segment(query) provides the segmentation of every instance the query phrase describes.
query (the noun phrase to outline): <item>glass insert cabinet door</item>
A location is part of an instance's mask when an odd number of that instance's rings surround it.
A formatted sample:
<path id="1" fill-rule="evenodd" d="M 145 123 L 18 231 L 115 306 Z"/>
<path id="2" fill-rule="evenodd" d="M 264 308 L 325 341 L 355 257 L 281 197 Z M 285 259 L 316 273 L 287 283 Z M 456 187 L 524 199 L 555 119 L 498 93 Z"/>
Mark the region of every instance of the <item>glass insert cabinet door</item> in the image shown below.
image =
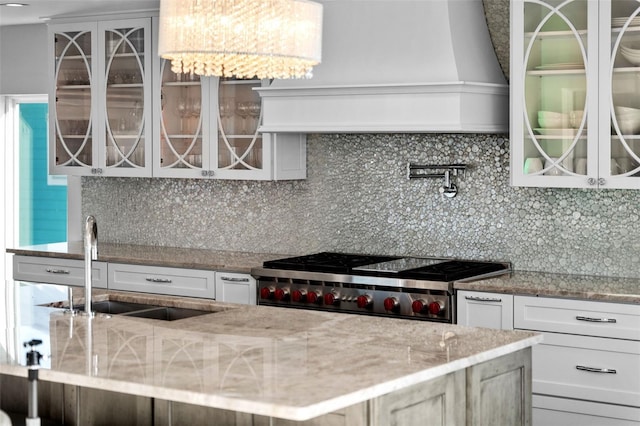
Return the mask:
<path id="1" fill-rule="evenodd" d="M 144 19 L 139 22 L 135 20 L 124 21 L 122 26 L 112 23 L 101 23 L 101 35 L 104 48 L 103 63 L 104 79 L 103 84 L 104 92 L 99 98 L 104 101 L 103 109 L 104 139 L 104 162 L 107 174 L 132 176 L 145 175 L 150 168 L 150 153 L 146 148 L 151 143 L 147 141 L 150 105 L 150 76 L 148 56 L 150 42 L 146 36 L 149 32 L 149 20 Z"/>
<path id="2" fill-rule="evenodd" d="M 62 30 L 54 32 L 50 40 L 53 44 L 54 72 L 53 92 L 49 97 L 51 116 L 51 148 L 54 152 L 50 161 L 51 170 L 61 169 L 69 171 L 74 169 L 81 174 L 94 165 L 95 160 L 93 147 L 94 131 L 94 123 L 93 119 L 95 108 L 94 101 L 94 65 L 95 33 L 92 26 L 81 28 L 68 31 Z"/>
<path id="3" fill-rule="evenodd" d="M 259 127 L 262 120 L 262 107 L 260 95 L 253 89 L 268 84 L 268 81 L 255 80 L 219 79 L 217 102 L 218 106 L 217 123 L 217 162 L 220 176 L 233 178 L 249 174 L 260 174 L 264 170 L 262 134 L 258 132 Z"/>
<path id="4" fill-rule="evenodd" d="M 189 177 L 208 176 L 211 168 L 208 147 L 203 144 L 204 135 L 208 133 L 208 121 L 203 119 L 208 115 L 208 96 L 203 96 L 208 90 L 208 79 L 192 74 L 174 73 L 171 69 L 171 61 L 164 60 L 159 61 L 160 67 L 160 119 L 156 124 L 159 128 L 159 152 L 154 161 L 161 176 L 178 176 Z"/>
<path id="5" fill-rule="evenodd" d="M 597 41 L 597 3 L 589 0 L 555 0 L 542 1 L 517 1 L 512 18 L 520 32 L 513 40 L 514 70 L 512 101 L 514 112 L 512 119 L 512 183 L 527 186 L 579 187 L 589 185 L 589 179 L 597 179 L 598 167 L 596 133 L 591 129 L 596 128 L 598 80 Z"/>
<path id="6" fill-rule="evenodd" d="M 601 155 L 609 163 L 600 171 L 603 176 L 617 187 L 626 188 L 637 188 L 639 184 L 640 170 L 640 2 L 633 0 L 612 0 L 602 11 L 604 24 L 601 30 L 604 40 L 601 48 L 606 50 L 608 62 L 607 72 L 603 77 L 607 83 L 601 91 L 602 124 Z"/>

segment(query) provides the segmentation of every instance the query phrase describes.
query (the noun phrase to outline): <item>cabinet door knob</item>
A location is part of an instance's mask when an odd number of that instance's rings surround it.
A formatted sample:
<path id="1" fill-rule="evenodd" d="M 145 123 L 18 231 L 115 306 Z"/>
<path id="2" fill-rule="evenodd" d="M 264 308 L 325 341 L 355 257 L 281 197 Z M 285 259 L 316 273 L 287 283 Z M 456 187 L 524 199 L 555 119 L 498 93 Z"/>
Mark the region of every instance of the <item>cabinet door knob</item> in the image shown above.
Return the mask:
<path id="1" fill-rule="evenodd" d="M 596 183 L 596 179 L 594 178 L 588 178 L 587 182 L 588 184 L 589 185 L 594 186 Z"/>

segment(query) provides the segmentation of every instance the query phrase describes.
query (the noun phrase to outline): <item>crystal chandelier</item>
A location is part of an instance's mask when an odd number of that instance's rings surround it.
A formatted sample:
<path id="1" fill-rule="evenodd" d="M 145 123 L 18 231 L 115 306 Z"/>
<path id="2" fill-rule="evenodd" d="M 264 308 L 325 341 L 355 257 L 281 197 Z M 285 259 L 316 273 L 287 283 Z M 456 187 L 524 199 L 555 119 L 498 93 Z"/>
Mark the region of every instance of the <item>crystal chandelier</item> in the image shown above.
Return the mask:
<path id="1" fill-rule="evenodd" d="M 159 56 L 171 60 L 172 71 L 211 76 L 246 78 L 310 78 L 312 67 L 321 62 L 322 28 L 322 5 L 308 0 L 160 0 L 159 40 Z"/>

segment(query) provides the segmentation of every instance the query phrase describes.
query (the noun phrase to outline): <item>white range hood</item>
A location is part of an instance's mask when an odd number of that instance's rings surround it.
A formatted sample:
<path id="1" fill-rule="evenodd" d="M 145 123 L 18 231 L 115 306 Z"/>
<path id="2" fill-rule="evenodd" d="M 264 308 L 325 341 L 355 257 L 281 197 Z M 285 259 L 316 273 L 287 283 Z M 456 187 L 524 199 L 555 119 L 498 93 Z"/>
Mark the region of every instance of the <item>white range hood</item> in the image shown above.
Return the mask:
<path id="1" fill-rule="evenodd" d="M 263 101 L 263 124 L 260 130 L 267 132 L 339 133 L 368 132 L 458 132 L 504 133 L 508 131 L 509 90 L 491 43 L 481 0 L 320 0 L 324 7 L 323 52 L 322 63 L 315 68 L 313 78 L 306 80 L 275 80 L 270 86 L 258 89 Z"/>

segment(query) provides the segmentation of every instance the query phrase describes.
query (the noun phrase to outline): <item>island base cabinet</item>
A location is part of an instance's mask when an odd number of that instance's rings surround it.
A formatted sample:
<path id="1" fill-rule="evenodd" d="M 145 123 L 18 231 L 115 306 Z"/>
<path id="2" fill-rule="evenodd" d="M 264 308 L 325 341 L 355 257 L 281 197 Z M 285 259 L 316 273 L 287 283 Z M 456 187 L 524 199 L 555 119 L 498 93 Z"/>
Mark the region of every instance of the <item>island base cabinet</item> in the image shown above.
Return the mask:
<path id="1" fill-rule="evenodd" d="M 459 371 L 430 381 L 431 386 L 416 385 L 398 392 L 383 396 L 371 401 L 371 426 L 399 425 L 419 425 L 423 424 L 446 425 L 463 425 L 465 421 L 465 413 L 460 407 L 465 407 L 465 371 Z"/>
<path id="2" fill-rule="evenodd" d="M 532 387 L 531 348 L 527 348 L 520 351 L 491 360 L 467 369 L 466 385 L 467 407 L 466 426 L 490 425 L 531 426 Z"/>
<path id="3" fill-rule="evenodd" d="M 161 400 L 156 400 L 154 406 L 154 426 L 174 426 L 179 425 L 202 426 L 214 425 L 227 426 L 354 426 L 367 425 L 367 403 L 359 404 L 305 421 L 296 421 L 212 408 Z"/>

